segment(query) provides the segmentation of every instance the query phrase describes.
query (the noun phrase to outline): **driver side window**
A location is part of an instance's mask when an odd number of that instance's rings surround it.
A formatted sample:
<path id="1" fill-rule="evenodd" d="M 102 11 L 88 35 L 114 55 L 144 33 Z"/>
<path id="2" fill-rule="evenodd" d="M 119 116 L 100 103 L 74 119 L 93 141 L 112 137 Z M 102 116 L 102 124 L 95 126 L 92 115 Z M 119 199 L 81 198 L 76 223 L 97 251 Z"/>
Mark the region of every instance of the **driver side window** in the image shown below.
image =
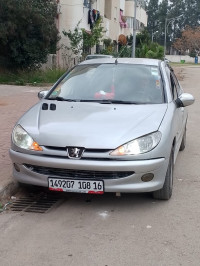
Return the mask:
<path id="1" fill-rule="evenodd" d="M 178 91 L 177 84 L 177 80 L 176 80 L 174 75 L 172 71 L 170 74 L 170 78 L 171 88 L 172 96 L 173 100 L 176 100 L 178 97 Z"/>

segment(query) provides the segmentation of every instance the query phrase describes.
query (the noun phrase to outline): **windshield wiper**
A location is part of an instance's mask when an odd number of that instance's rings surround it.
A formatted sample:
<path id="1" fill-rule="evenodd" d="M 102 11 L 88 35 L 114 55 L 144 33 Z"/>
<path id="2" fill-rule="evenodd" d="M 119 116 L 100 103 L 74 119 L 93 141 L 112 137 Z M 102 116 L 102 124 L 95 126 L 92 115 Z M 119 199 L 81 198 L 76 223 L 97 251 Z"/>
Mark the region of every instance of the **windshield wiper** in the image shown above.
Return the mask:
<path id="1" fill-rule="evenodd" d="M 139 104 L 141 103 L 130 101 L 114 100 L 100 99 L 102 100 L 80 100 L 80 102 L 91 102 L 103 104 Z"/>
<path id="2" fill-rule="evenodd" d="M 140 104 L 140 103 L 132 101 L 128 101 L 118 100 L 102 100 L 104 101 L 99 101 L 99 103 L 104 104 L 110 103 L 111 104 Z"/>
<path id="3" fill-rule="evenodd" d="M 51 100 L 64 101 L 73 102 L 77 102 L 77 100 L 73 99 L 68 99 L 58 96 L 55 98 L 48 98 Z"/>
<path id="4" fill-rule="evenodd" d="M 84 100 L 72 99 L 68 99 L 58 96 L 55 98 L 47 98 L 50 100 L 64 101 L 71 102 L 89 102 L 93 103 L 108 104 L 142 104 L 142 103 L 131 101 L 115 100 L 99 99 L 100 100 L 95 99 L 97 100 Z"/>
<path id="5" fill-rule="evenodd" d="M 80 102 L 88 102 L 101 103 L 109 104 L 113 103 L 109 100 L 104 99 L 100 100 L 80 100 Z"/>

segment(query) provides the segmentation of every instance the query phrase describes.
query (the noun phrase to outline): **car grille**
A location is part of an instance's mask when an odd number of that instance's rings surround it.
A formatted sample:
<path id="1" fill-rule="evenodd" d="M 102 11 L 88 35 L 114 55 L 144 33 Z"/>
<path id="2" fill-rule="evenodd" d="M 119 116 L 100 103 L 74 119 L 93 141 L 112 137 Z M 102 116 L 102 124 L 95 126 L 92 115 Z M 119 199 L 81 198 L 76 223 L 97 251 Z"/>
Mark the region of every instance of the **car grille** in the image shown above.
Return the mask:
<path id="1" fill-rule="evenodd" d="M 126 171 L 98 171 L 78 170 L 66 169 L 56 168 L 44 167 L 31 165 L 25 164 L 24 166 L 30 170 L 39 174 L 41 174 L 49 176 L 59 176 L 74 179 L 115 179 L 124 178 L 134 174 L 134 172 Z"/>
<path id="2" fill-rule="evenodd" d="M 89 153 L 104 153 L 109 152 L 112 150 L 110 149 L 84 149 L 84 152 Z M 45 148 L 47 148 L 49 150 L 66 151 L 67 149 L 67 147 L 59 147 L 49 146 L 45 146 Z"/>

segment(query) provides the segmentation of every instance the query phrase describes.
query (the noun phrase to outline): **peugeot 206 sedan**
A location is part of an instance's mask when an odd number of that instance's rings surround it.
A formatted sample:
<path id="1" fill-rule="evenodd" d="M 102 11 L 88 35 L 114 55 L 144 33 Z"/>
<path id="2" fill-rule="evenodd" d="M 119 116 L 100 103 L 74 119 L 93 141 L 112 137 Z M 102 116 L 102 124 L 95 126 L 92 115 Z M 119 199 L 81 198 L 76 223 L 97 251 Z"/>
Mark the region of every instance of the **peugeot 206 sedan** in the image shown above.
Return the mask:
<path id="1" fill-rule="evenodd" d="M 16 124 L 12 134 L 12 142 L 10 154 L 13 164 L 13 177 L 21 183 L 47 187 L 51 190 L 82 193 L 101 194 L 105 192 L 125 193 L 142 192 L 151 192 L 156 199 L 169 199 L 172 194 L 174 165 L 178 152 L 186 147 L 186 134 L 187 112 L 185 107 L 193 103 L 194 99 L 192 95 L 184 93 L 172 69 L 163 61 L 148 59 L 105 58 L 85 61 L 78 65 L 61 77 L 49 91 L 42 91 L 38 95 L 41 100 L 22 116 Z"/>

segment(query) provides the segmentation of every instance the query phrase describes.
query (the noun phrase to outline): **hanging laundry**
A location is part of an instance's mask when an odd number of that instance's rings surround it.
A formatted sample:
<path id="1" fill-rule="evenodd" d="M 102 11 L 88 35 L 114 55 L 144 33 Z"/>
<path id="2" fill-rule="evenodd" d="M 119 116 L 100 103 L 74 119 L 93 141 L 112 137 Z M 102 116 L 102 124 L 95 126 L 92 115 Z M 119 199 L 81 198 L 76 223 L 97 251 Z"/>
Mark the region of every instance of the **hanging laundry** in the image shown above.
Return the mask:
<path id="1" fill-rule="evenodd" d="M 90 24 L 90 29 L 92 29 L 94 25 L 95 22 L 98 21 L 99 17 L 100 19 L 100 13 L 99 11 L 94 9 L 92 11 L 91 8 L 88 12 L 88 24 Z"/>
<path id="2" fill-rule="evenodd" d="M 90 24 L 90 29 L 92 29 L 94 24 L 93 10 L 92 12 L 91 8 L 88 12 L 88 24 Z"/>
<path id="3" fill-rule="evenodd" d="M 120 9 L 120 16 L 119 21 L 121 28 L 127 28 L 128 26 L 127 21 L 126 23 L 126 18 L 127 17 L 123 16 L 123 10 Z"/>

